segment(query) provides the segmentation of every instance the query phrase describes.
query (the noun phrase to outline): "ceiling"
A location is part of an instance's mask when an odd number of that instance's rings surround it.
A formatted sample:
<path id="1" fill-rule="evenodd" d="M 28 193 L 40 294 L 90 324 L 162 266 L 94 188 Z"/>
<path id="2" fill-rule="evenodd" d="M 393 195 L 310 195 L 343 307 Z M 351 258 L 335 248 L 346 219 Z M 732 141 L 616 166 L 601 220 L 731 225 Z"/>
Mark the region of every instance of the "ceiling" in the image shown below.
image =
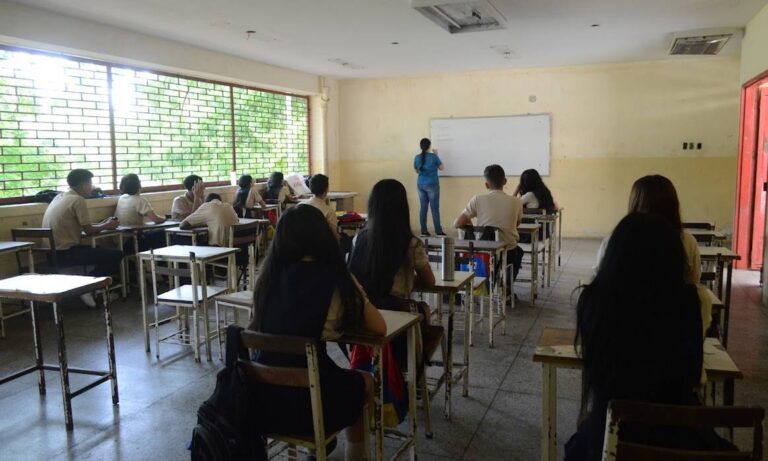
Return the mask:
<path id="1" fill-rule="evenodd" d="M 505 30 L 450 35 L 411 7 L 411 0 L 15 0 L 21 3 L 107 24 L 289 68 L 330 76 L 348 78 L 422 74 L 505 68 L 541 67 L 675 58 L 667 55 L 672 36 L 676 32 L 715 28 L 743 28 L 768 0 L 489 0 L 508 20 Z M 739 39 L 732 39 L 720 54 L 739 54 Z M 255 31 L 248 39 L 247 30 Z"/>

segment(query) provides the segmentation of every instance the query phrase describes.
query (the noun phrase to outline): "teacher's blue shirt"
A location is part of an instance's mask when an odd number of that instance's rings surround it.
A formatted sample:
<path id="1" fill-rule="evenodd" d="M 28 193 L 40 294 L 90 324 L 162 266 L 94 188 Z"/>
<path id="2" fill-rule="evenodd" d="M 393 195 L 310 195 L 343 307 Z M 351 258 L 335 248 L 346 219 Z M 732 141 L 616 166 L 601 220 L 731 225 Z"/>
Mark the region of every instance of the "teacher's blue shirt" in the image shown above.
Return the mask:
<path id="1" fill-rule="evenodd" d="M 417 185 L 423 186 L 424 185 L 431 185 L 439 183 L 438 171 L 439 167 L 442 163 L 439 157 L 433 153 L 427 153 L 422 164 L 422 159 L 421 152 L 414 157 L 414 168 L 419 172 L 418 176 Z"/>

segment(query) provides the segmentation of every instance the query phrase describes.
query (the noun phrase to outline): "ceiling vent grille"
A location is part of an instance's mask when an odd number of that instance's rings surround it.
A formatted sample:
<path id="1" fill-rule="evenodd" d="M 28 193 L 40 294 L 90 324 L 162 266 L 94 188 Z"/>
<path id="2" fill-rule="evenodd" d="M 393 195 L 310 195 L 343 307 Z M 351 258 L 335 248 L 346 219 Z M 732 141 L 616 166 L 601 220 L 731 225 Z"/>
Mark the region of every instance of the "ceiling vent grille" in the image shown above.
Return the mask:
<path id="1" fill-rule="evenodd" d="M 718 54 L 732 36 L 734 34 L 719 34 L 717 35 L 708 35 L 681 37 L 676 37 L 673 41 L 670 51 L 670 55 L 714 55 Z"/>
<path id="2" fill-rule="evenodd" d="M 473 1 L 447 0 L 412 0 L 412 6 L 423 15 L 451 34 L 473 32 L 490 31 L 504 29 L 504 18 L 498 10 L 487 0 Z"/>

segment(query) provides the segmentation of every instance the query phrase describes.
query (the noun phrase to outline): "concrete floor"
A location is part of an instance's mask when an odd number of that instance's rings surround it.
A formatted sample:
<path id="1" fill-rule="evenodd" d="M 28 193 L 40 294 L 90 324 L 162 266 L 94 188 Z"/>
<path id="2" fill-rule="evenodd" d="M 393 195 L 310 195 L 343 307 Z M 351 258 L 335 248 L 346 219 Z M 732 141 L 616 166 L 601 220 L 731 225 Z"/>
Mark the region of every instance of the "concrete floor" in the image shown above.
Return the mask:
<path id="1" fill-rule="evenodd" d="M 108 385 L 103 385 L 76 398 L 73 403 L 75 430 L 70 433 L 65 432 L 58 374 L 47 372 L 48 396 L 38 396 L 35 374 L 0 386 L 0 460 L 177 460 L 190 459 L 186 449 L 196 417 L 196 409 L 212 392 L 220 361 L 196 364 L 190 352 L 173 345 L 163 346 L 161 360 L 144 353 L 139 302 L 135 296 L 113 304 L 120 399 L 119 407 L 112 407 Z M 563 266 L 555 272 L 552 287 L 543 291 L 535 308 L 528 307 L 526 286 L 516 287 L 522 302 L 509 316 L 507 336 L 496 336 L 496 347 L 488 350 L 485 332 L 478 332 L 471 353 L 470 397 L 454 393 L 453 422 L 442 420 L 443 398 L 433 400 L 432 409 L 435 436 L 432 441 L 420 436 L 416 445 L 420 460 L 537 460 L 540 454 L 541 370 L 530 358 L 543 327 L 573 327 L 575 316 L 571 294 L 578 281 L 589 275 L 599 240 L 565 240 L 563 250 Z M 740 405 L 768 405 L 768 312 L 760 306 L 757 273 L 738 272 L 735 277 L 729 351 L 746 376 L 736 384 L 736 402 Z M 64 309 L 70 367 L 107 367 L 102 316 L 72 300 Z M 20 317 L 7 322 L 8 337 L 0 341 L 0 376 L 29 365 L 34 361 L 29 317 Z M 579 402 L 580 372 L 572 370 L 559 371 L 558 440 L 563 442 L 574 432 Z M 52 317 L 49 310 L 42 315 L 42 334 L 47 362 L 57 362 Z M 74 389 L 90 378 L 71 375 Z M 461 352 L 462 336 L 455 336 L 456 352 Z M 343 445 L 331 457 L 343 460 Z"/>

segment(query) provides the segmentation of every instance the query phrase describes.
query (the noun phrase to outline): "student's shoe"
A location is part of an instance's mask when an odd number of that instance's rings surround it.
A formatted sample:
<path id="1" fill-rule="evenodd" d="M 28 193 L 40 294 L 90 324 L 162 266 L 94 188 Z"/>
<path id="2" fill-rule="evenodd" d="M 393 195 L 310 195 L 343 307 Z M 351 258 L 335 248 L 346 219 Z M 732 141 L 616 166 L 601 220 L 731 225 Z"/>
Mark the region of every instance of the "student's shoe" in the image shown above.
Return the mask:
<path id="1" fill-rule="evenodd" d="M 92 308 L 96 308 L 96 301 L 92 293 L 85 293 L 80 296 L 80 298 L 87 307 Z"/>

